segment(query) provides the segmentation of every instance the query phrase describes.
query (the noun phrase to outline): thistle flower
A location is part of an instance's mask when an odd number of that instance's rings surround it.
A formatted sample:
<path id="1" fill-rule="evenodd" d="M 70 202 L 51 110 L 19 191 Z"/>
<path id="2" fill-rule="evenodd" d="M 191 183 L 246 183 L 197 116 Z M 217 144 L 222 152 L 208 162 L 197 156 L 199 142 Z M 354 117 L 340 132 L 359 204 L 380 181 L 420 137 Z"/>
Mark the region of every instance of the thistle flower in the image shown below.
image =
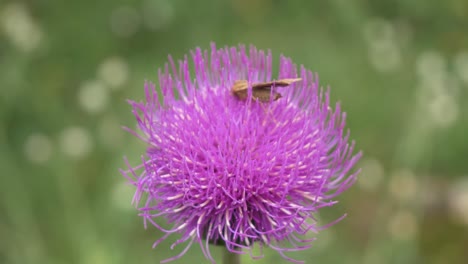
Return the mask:
<path id="1" fill-rule="evenodd" d="M 151 224 L 165 234 L 154 243 L 154 247 L 174 233 L 180 237 L 170 248 L 182 243 L 187 244 L 180 254 L 161 263 L 180 258 L 196 241 L 209 261 L 215 263 L 210 252 L 210 244 L 221 244 L 230 252 L 255 256 L 252 252 L 253 244 L 273 248 L 287 260 L 299 262 L 286 256 L 284 252 L 301 250 L 311 247 L 313 239 L 304 239 L 305 233 L 321 231 L 342 218 L 320 227 L 314 218 L 320 209 L 337 203 L 334 198 L 350 187 L 355 181 L 359 170 L 351 170 L 362 154 L 353 154 L 354 142 L 349 143 L 349 131 L 345 132 L 345 115 L 337 103 L 333 109 L 330 105 L 329 90 L 324 91 L 319 85 L 318 76 L 301 66 L 299 70 L 289 58 L 280 56 L 278 76 L 272 77 L 272 54 L 252 47 L 248 50 L 243 46 L 218 49 L 213 43 L 210 51 L 198 49 L 191 52 L 191 60 L 187 56 L 177 64 L 169 56 L 169 62 L 159 73 L 159 87 L 151 83 L 145 83 L 145 102 L 130 101 L 140 131 L 130 131 L 148 145 L 140 165 L 121 172 L 136 188 L 134 199 L 145 225 Z M 244 84 L 246 93 L 236 97 L 239 83 Z M 158 218 L 164 218 L 172 227 L 167 229 L 159 224 Z M 256 87 L 262 87 L 263 97 L 258 97 Z M 281 86 L 282 79 L 293 80 Z"/>

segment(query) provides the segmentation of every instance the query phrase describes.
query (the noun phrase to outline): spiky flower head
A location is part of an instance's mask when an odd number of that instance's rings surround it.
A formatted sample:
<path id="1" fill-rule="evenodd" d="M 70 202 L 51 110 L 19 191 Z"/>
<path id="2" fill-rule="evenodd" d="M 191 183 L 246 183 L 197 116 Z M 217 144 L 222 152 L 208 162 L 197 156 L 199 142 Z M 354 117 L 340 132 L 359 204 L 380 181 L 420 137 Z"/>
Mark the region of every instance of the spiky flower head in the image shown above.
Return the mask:
<path id="1" fill-rule="evenodd" d="M 322 207 L 333 206 L 336 202 L 335 197 L 355 183 L 358 172 L 352 169 L 362 154 L 353 154 L 354 143 L 349 143 L 349 131 L 345 132 L 345 115 L 337 103 L 333 109 L 329 101 L 329 90 L 324 91 L 319 85 L 318 76 L 302 66 L 298 69 L 289 58 L 280 56 L 278 75 L 272 76 L 272 53 L 242 46 L 219 49 L 213 44 L 210 51 L 197 49 L 176 64 L 170 57 L 164 69 L 159 71 L 159 85 L 145 83 L 145 102 L 130 101 L 139 128 L 132 132 L 147 144 L 147 150 L 139 166 L 132 167 L 122 172 L 136 188 L 134 200 L 145 224 L 150 223 L 165 234 L 154 243 L 154 247 L 174 233 L 180 237 L 170 248 L 182 243 L 188 244 L 180 254 L 163 262 L 179 258 L 196 242 L 200 245 L 205 256 L 213 263 L 209 244 L 221 244 L 233 253 L 252 253 L 253 243 L 275 249 L 285 258 L 292 261 L 284 252 L 307 249 L 313 241 L 302 236 L 309 232 L 317 232 L 327 226 L 319 226 L 314 217 Z M 255 84 L 268 83 L 266 99 L 256 95 Z M 233 88 L 240 81 L 246 85 L 245 96 L 237 96 Z M 273 81 L 291 78 L 295 81 L 281 87 Z M 159 224 L 158 218 L 165 218 L 172 228 L 167 229 Z"/>

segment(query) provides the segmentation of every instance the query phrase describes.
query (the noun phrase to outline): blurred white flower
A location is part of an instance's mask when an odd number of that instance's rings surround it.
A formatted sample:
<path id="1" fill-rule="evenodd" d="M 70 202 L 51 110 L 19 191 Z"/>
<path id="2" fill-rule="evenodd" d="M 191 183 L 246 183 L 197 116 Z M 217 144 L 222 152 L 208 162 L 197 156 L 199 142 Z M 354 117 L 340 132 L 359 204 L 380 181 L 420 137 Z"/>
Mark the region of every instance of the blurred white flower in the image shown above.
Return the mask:
<path id="1" fill-rule="evenodd" d="M 52 152 L 52 144 L 50 139 L 46 135 L 35 133 L 30 135 L 26 140 L 24 146 L 24 151 L 26 158 L 32 162 L 37 163 L 42 163 L 46 162 L 50 159 Z"/>
<path id="2" fill-rule="evenodd" d="M 373 18 L 366 22 L 363 29 L 364 37 L 367 42 L 369 46 L 373 47 L 386 46 L 390 43 L 394 41 L 395 37 L 395 31 L 394 27 L 391 23 L 386 20 L 382 18 Z"/>
<path id="3" fill-rule="evenodd" d="M 448 199 L 450 211 L 452 216 L 456 221 L 464 224 L 468 226 L 468 177 L 464 177 L 459 180 L 453 182 L 448 193 Z"/>
<path id="4" fill-rule="evenodd" d="M 389 183 L 389 192 L 391 196 L 399 202 L 405 204 L 409 204 L 417 202 L 418 190 L 418 183 L 414 174 L 411 170 L 407 169 L 400 169 L 392 173 Z"/>
<path id="5" fill-rule="evenodd" d="M 447 93 L 443 94 L 440 94 L 432 100 L 428 102 L 428 107 L 429 113 L 434 123 L 435 124 L 441 127 L 447 127 L 454 124 L 458 117 L 459 113 L 459 107 L 456 101 L 455 102 L 455 97 Z"/>
<path id="6" fill-rule="evenodd" d="M 62 152 L 70 157 L 75 159 L 79 159 L 84 157 L 90 153 L 93 147 L 93 144 L 90 133 L 85 129 L 81 127 L 68 127 L 61 132 L 59 139 L 60 145 Z"/>
<path id="7" fill-rule="evenodd" d="M 7 4 L 0 15 L 2 27 L 6 35 L 16 48 L 24 52 L 30 52 L 36 49 L 40 44 L 43 37 L 43 33 L 39 26 L 33 19 L 26 8 L 23 4 L 16 2 L 12 2 L 14 3 Z"/>
<path id="8" fill-rule="evenodd" d="M 100 65 L 97 73 L 99 78 L 108 86 L 113 89 L 118 89 L 122 87 L 128 80 L 129 75 L 129 71 L 127 63 L 122 58 L 118 57 L 110 57 L 103 61 Z"/>
<path id="9" fill-rule="evenodd" d="M 441 53 L 434 50 L 426 51 L 421 53 L 416 59 L 416 72 L 420 80 L 427 80 L 428 83 L 433 82 L 438 83 L 442 83 L 445 78 L 447 71 L 447 63 L 445 57 Z"/>
<path id="10" fill-rule="evenodd" d="M 400 67 L 402 63 L 402 59 L 400 50 L 398 46 L 394 43 L 389 43 L 389 46 L 378 46 L 378 48 L 369 48 L 369 58 L 371 63 L 376 70 L 383 73 L 390 72 L 394 71 Z"/>
<path id="11" fill-rule="evenodd" d="M 393 215 L 389 217 L 388 228 L 391 237 L 395 240 L 406 241 L 410 240 L 414 240 L 416 236 L 418 231 L 418 227 L 417 218 L 414 212 L 406 210 L 400 210 Z"/>
<path id="12" fill-rule="evenodd" d="M 95 80 L 87 81 L 83 83 L 79 89 L 78 98 L 79 103 L 82 108 L 86 111 L 90 113 L 98 113 L 102 111 L 107 107 L 109 100 L 109 93 L 107 88 L 102 81 Z"/>
<path id="13" fill-rule="evenodd" d="M 456 55 L 454 64 L 455 68 L 455 72 L 457 73 L 459 78 L 468 86 L 468 51 L 464 51 Z"/>
<path id="14" fill-rule="evenodd" d="M 364 27 L 363 34 L 364 32 L 364 37 L 368 45 L 368 53 L 370 62 L 378 72 L 390 72 L 395 70 L 401 66 L 402 60 L 401 52 L 397 40 L 393 24 L 381 18 L 376 18 L 367 22 Z"/>

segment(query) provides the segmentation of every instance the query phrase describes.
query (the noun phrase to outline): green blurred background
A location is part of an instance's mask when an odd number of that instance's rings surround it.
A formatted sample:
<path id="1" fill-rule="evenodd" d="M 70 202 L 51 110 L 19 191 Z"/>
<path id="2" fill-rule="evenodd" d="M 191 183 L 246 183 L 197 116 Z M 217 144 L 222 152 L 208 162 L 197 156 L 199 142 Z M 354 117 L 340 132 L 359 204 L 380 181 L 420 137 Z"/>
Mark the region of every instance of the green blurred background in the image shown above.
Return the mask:
<path id="1" fill-rule="evenodd" d="M 50 1 L 32 0 L 17 1 L 1 0 L 0 9 L 0 263 L 17 264 L 40 263 L 62 264 L 95 263 L 156 263 L 179 252 L 168 249 L 176 237 L 153 250 L 150 245 L 162 235 L 154 228 L 143 229 L 142 221 L 130 203 L 134 189 L 126 184 L 118 169 L 124 166 L 123 155 L 136 165 L 145 145 L 121 129 L 122 125 L 134 127 L 136 123 L 125 100 L 129 98 L 142 100 L 144 80 L 157 81 L 157 69 L 163 65 L 169 53 L 178 59 L 197 46 L 207 49 L 212 40 L 220 46 L 252 43 L 262 49 L 272 49 L 276 63 L 281 52 L 320 74 L 322 84 L 332 86 L 332 100 L 342 102 L 353 137 L 366 154 L 359 165 L 364 169 L 357 184 L 342 196 L 339 206 L 325 210 L 320 216 L 323 223 L 338 218 L 344 211 L 349 214 L 345 221 L 319 234 L 315 247 L 304 252 L 289 254 L 308 263 L 468 263 L 468 106 L 465 102 L 468 98 L 468 0 L 431 1 L 423 0 L 372 1 L 368 0 L 290 1 L 268 0 L 209 1 L 155 0 Z M 172 263 L 207 263 L 196 244 L 185 256 Z M 266 250 L 264 259 L 255 261 L 243 256 L 243 263 L 288 263 L 272 250 Z M 221 260 L 219 249 L 213 249 L 215 259 Z"/>

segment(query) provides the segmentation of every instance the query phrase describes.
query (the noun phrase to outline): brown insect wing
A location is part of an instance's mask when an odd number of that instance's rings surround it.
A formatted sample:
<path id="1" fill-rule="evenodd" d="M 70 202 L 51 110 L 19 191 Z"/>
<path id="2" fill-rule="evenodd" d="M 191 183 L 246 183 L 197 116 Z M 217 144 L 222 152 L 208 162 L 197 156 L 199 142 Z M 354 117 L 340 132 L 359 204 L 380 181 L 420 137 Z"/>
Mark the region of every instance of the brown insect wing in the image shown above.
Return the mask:
<path id="1" fill-rule="evenodd" d="M 272 98 L 274 102 L 276 100 L 282 97 L 281 94 L 275 91 L 271 91 L 272 87 L 284 87 L 288 86 L 293 83 L 297 82 L 301 80 L 301 78 L 292 78 L 288 79 L 284 79 L 276 80 L 270 82 L 252 83 L 252 97 L 262 102 L 270 102 Z M 247 92 L 249 85 L 246 80 L 236 80 L 233 85 L 232 91 L 239 99 L 244 100 L 247 98 Z"/>

